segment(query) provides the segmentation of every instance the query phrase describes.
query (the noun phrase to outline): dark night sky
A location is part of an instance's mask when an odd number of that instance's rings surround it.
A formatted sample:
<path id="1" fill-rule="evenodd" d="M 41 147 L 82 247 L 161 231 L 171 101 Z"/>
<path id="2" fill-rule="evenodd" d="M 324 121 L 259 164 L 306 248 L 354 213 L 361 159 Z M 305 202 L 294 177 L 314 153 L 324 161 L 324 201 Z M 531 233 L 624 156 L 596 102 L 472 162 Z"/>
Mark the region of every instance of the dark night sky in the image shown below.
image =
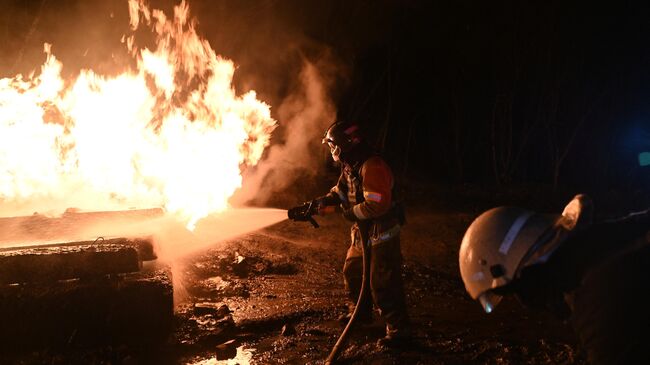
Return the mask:
<path id="1" fill-rule="evenodd" d="M 521 1 L 332 1 L 271 0 L 259 1 L 194 1 L 188 1 L 199 22 L 198 29 L 218 52 L 238 63 L 237 88 L 253 88 L 272 105 L 288 92 L 301 57 L 335 66 L 335 79 L 331 92 L 342 118 L 359 121 L 402 176 L 428 181 L 445 182 L 536 182 L 594 189 L 634 189 L 648 185 L 650 171 L 638 168 L 636 153 L 650 149 L 650 7 L 648 2 L 617 1 L 604 6 L 595 2 L 546 1 L 528 5 Z M 111 72 L 106 60 L 121 46 L 118 41 L 126 28 L 126 1 L 89 2 L 78 0 L 24 2 L 15 0 L 2 2 L 0 71 L 4 77 L 35 68 L 42 60 L 42 42 L 54 43 L 54 53 L 63 60 L 68 72 L 88 65 Z M 172 2 L 153 1 L 151 6 L 169 9 Z M 31 33 L 35 17 L 40 17 Z"/>

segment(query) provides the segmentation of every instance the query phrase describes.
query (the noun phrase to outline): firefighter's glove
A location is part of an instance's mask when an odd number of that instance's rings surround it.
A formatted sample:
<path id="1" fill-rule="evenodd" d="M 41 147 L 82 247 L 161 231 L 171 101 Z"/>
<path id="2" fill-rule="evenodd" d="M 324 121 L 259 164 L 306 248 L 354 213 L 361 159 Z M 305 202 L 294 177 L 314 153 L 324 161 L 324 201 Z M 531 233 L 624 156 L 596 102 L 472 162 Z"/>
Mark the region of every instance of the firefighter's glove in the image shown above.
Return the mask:
<path id="1" fill-rule="evenodd" d="M 288 210 L 288 218 L 297 221 L 306 221 L 313 215 L 317 213 L 316 209 L 317 209 L 313 202 L 307 202 L 300 205 L 292 208 Z"/>
<path id="2" fill-rule="evenodd" d="M 322 215 L 322 211 L 325 206 L 324 201 L 322 198 L 316 198 L 311 201 L 311 210 L 313 214 L 315 214 Z"/>
<path id="3" fill-rule="evenodd" d="M 321 215 L 326 215 L 332 213 L 336 211 L 336 206 L 328 203 L 329 202 L 325 199 L 327 198 L 317 198 L 313 200 L 312 201 L 312 208 L 313 214 Z"/>
<path id="4" fill-rule="evenodd" d="M 318 224 L 312 216 L 315 212 L 315 208 L 313 202 L 308 202 L 296 207 L 294 207 L 288 210 L 288 218 L 295 221 L 307 221 L 311 223 L 316 229 L 320 226 Z"/>
<path id="5" fill-rule="evenodd" d="M 342 214 L 345 219 L 352 222 L 358 222 L 359 220 L 359 219 L 354 213 L 352 208 L 348 208 L 350 209 L 344 209 Z"/>

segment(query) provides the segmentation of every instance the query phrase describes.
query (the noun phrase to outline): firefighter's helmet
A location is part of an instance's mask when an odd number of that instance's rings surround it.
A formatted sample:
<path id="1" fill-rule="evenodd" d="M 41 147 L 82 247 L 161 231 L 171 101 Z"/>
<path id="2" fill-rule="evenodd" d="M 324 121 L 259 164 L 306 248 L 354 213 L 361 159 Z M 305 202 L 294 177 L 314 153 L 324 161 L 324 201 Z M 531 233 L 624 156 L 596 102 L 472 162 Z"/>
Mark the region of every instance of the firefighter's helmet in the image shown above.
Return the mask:
<path id="1" fill-rule="evenodd" d="M 340 121 L 336 121 L 328 127 L 322 140 L 322 144 L 328 144 L 333 158 L 335 161 L 339 161 L 342 153 L 346 153 L 350 151 L 362 141 L 359 132 L 359 127 L 357 124 L 344 122 Z"/>
<path id="2" fill-rule="evenodd" d="M 467 230 L 462 241 L 459 254 L 459 264 L 462 278 L 466 289 L 472 298 L 479 301 L 486 312 L 490 313 L 502 298 L 493 290 L 504 286 L 516 278 L 522 268 L 546 261 L 558 246 L 565 241 L 571 231 L 590 223 L 593 206 L 590 199 L 583 195 L 577 195 L 566 207 L 561 215 L 542 214 L 516 207 L 499 207 L 486 211 L 474 220 Z"/>

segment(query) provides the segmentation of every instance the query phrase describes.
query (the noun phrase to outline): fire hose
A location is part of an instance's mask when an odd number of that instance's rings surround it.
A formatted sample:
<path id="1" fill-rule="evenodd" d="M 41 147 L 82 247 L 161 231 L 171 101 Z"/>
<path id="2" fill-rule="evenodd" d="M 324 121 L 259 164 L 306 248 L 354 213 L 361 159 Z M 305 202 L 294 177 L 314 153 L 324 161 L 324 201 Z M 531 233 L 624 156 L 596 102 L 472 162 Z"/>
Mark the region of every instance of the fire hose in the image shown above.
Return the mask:
<path id="1" fill-rule="evenodd" d="M 363 268 L 362 277 L 362 283 L 358 299 L 353 312 L 348 322 L 325 362 L 326 365 L 329 365 L 335 363 L 337 357 L 347 339 L 348 334 L 354 323 L 358 315 L 361 305 L 368 295 L 368 283 L 370 275 L 370 254 L 369 237 L 368 233 L 369 229 L 369 222 L 358 222 L 360 237 L 362 245 L 362 264 Z"/>
<path id="2" fill-rule="evenodd" d="M 357 302 L 348 322 L 326 360 L 324 365 L 329 365 L 334 364 L 339 354 L 347 339 L 349 332 L 356 320 L 362 303 L 365 301 L 368 294 L 370 271 L 369 222 L 362 221 L 357 223 L 361 240 L 362 252 L 362 265 L 363 269 L 362 276 L 362 284 Z M 320 227 L 312 216 L 317 213 L 317 208 L 312 201 L 292 209 L 288 210 L 288 218 L 297 221 L 308 221 L 316 228 Z"/>

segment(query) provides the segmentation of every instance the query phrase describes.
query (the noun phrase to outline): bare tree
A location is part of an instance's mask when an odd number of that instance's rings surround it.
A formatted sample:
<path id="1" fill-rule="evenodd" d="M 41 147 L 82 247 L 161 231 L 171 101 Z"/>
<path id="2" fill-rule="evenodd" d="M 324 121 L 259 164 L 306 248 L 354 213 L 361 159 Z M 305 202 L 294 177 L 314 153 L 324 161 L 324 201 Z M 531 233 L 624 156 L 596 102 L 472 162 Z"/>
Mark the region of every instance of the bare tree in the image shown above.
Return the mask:
<path id="1" fill-rule="evenodd" d="M 461 88 L 463 76 L 462 69 L 459 69 L 459 72 L 453 80 L 453 84 L 450 90 L 452 113 L 451 121 L 453 130 L 452 131 L 453 138 L 454 158 L 456 174 L 456 180 L 460 182 L 464 181 L 465 173 L 464 159 L 465 145 L 465 137 L 469 138 L 470 131 L 465 129 L 464 118 L 465 120 L 464 106 L 461 100 Z"/>
<path id="2" fill-rule="evenodd" d="M 491 147 L 492 165 L 495 181 L 499 185 L 511 182 L 525 153 L 529 139 L 536 127 L 536 123 L 529 123 L 525 121 L 518 123 L 515 122 L 513 114 L 513 108 L 515 101 L 515 93 L 514 89 L 506 93 L 497 95 L 494 103 L 490 125 Z"/>
<path id="3" fill-rule="evenodd" d="M 585 93 L 581 107 L 581 113 L 579 117 L 575 119 L 573 124 L 568 121 L 564 123 L 549 123 L 549 141 L 551 157 L 552 185 L 554 190 L 558 189 L 559 184 L 561 169 L 569 153 L 576 141 L 586 121 L 597 103 L 601 100 L 604 93 L 601 93 L 600 95 L 592 99 L 590 103 L 587 102 L 588 97 Z"/>

